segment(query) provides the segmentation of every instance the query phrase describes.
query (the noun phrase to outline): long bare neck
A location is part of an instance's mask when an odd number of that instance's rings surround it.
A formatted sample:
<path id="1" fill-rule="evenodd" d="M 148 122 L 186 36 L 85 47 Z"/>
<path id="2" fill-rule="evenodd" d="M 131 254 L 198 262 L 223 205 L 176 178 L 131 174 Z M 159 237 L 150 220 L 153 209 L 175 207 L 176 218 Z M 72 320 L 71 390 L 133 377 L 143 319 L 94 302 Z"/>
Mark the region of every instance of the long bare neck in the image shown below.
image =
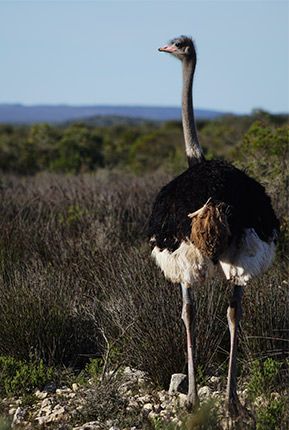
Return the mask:
<path id="1" fill-rule="evenodd" d="M 192 88 L 194 72 L 195 66 L 193 61 L 185 60 L 183 62 L 183 80 L 182 103 L 182 119 L 183 129 L 185 144 L 185 149 L 188 160 L 189 166 L 191 166 L 204 160 L 204 156 L 198 140 L 193 108 L 193 103 Z"/>

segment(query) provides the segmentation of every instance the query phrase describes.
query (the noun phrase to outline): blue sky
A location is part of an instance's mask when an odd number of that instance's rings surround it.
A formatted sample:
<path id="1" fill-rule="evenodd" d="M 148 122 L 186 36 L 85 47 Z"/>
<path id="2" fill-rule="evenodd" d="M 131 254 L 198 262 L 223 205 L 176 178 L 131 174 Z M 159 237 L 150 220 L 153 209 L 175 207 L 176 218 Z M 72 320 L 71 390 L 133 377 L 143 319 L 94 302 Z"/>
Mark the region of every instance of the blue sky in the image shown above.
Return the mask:
<path id="1" fill-rule="evenodd" d="M 289 65 L 288 2 L 279 0 L 181 1 L 156 0 L 152 1 L 109 1 L 25 1 L 0 1 L 0 103 L 49 104 L 63 103 L 70 104 L 99 104 L 176 106 L 180 105 L 181 71 L 179 62 L 165 54 L 158 53 L 156 49 L 171 38 L 180 34 L 187 34 L 193 37 L 197 45 L 198 61 L 194 84 L 195 107 L 237 112 L 249 112 L 256 107 L 275 112 L 289 112 Z"/>

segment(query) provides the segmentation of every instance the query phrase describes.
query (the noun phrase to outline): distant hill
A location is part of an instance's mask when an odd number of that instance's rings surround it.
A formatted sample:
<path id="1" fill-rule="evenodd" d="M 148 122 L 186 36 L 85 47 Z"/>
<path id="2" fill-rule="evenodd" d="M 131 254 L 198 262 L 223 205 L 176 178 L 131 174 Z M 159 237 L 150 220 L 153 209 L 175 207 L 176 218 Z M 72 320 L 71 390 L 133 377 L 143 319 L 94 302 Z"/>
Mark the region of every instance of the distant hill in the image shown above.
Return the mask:
<path id="1" fill-rule="evenodd" d="M 96 117 L 103 117 L 103 121 L 99 118 L 98 122 L 102 122 L 106 122 L 105 118 L 110 117 L 144 120 L 159 121 L 178 120 L 182 117 L 180 108 L 174 107 L 135 106 L 103 106 L 99 105 L 93 106 L 48 105 L 41 105 L 29 106 L 18 104 L 0 104 L 0 123 L 25 124 L 45 122 L 54 124 L 79 120 L 91 119 Z M 197 119 L 213 119 L 226 113 L 211 110 L 197 109 L 195 113 Z"/>

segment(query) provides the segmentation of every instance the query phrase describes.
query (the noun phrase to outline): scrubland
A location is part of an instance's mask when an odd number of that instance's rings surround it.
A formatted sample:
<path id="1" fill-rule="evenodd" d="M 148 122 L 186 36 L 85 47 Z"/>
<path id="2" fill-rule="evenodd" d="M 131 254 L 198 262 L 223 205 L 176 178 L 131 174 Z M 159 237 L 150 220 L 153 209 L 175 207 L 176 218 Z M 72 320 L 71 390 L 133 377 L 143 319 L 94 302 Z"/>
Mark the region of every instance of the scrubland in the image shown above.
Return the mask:
<path id="1" fill-rule="evenodd" d="M 120 130 L 92 129 L 85 125 L 69 126 L 88 131 L 80 146 L 89 147 L 91 133 L 95 136 L 94 145 L 101 141 L 103 146 L 97 147 L 98 159 L 77 147 L 70 153 L 71 143 L 46 143 L 44 130 L 53 130 L 42 125 L 23 131 L 1 127 L 0 151 L 7 156 L 0 180 L 0 397 L 33 395 L 34 391 L 53 381 L 56 385 L 69 384 L 76 380 L 84 384 L 86 375 L 98 377 L 126 366 L 145 371 L 156 387 L 167 389 L 172 373 L 185 371 L 185 333 L 180 319 L 181 301 L 179 288 L 165 280 L 151 260 L 146 230 L 151 207 L 158 190 L 185 166 L 179 123 L 160 125 L 134 127 Z M 200 134 L 208 158 L 217 155 L 234 161 L 237 166 L 245 168 L 266 186 L 281 223 L 281 234 L 274 265 L 261 277 L 252 281 L 245 289 L 243 319 L 241 325 L 238 362 L 239 378 L 251 394 L 251 411 L 255 417 L 258 430 L 285 429 L 288 422 L 288 402 L 287 395 L 289 367 L 288 201 L 288 126 L 285 118 L 274 118 L 263 113 L 256 117 L 221 120 L 200 125 Z M 213 375 L 225 380 L 228 361 L 229 339 L 226 317 L 230 288 L 226 283 L 214 280 L 196 288 L 196 344 L 195 353 L 198 381 L 203 385 Z M 23 145 L 21 168 L 9 159 L 7 145 L 10 137 L 19 148 Z M 183 429 L 217 428 L 200 423 L 194 426 L 191 420 Z M 58 135 L 74 138 L 70 130 L 55 129 Z M 169 428 L 159 421 L 146 428 Z M 260 396 L 266 400 L 258 406 L 253 402 Z M 116 401 L 113 394 L 107 403 Z"/>

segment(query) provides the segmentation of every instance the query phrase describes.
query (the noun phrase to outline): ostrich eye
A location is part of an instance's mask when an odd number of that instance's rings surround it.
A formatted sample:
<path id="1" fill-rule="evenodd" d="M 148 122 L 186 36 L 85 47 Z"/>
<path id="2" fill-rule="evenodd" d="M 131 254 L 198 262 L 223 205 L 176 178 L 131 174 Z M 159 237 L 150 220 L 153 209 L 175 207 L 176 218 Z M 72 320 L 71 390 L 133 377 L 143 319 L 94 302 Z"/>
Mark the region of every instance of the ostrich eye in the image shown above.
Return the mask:
<path id="1" fill-rule="evenodd" d="M 180 42 L 176 42 L 175 45 L 178 49 L 179 48 L 181 47 L 181 43 Z"/>

